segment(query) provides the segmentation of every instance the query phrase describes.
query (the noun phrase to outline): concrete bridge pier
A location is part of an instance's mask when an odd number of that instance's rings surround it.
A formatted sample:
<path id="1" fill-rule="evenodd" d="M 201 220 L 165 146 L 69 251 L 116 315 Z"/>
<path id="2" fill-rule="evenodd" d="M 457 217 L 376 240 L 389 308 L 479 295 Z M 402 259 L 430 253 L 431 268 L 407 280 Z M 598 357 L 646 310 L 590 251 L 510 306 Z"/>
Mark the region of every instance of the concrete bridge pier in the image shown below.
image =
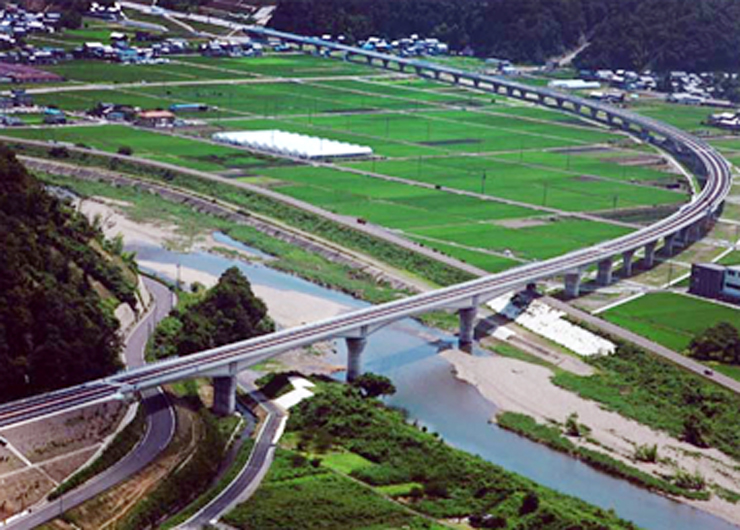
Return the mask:
<path id="1" fill-rule="evenodd" d="M 237 385 L 236 374 L 232 375 L 213 377 L 214 394 L 213 403 L 213 410 L 216 415 L 223 416 L 229 416 L 235 412 L 236 404 L 236 393 Z"/>
<path id="2" fill-rule="evenodd" d="M 368 340 L 364 337 L 352 337 L 346 339 L 347 349 L 347 366 L 346 381 L 351 382 L 361 375 L 362 371 L 362 355 Z"/>
<path id="3" fill-rule="evenodd" d="M 655 260 L 655 255 L 656 243 L 652 242 L 645 245 L 645 255 L 644 262 L 646 268 L 650 268 L 654 266 Z"/>
<path id="4" fill-rule="evenodd" d="M 569 272 L 565 274 L 565 296 L 569 299 L 578 297 L 580 293 L 580 287 L 582 275 L 582 271 L 580 269 L 578 270 Z"/>
<path id="5" fill-rule="evenodd" d="M 633 262 L 632 262 L 634 254 L 633 250 L 629 251 L 625 251 L 622 256 L 623 262 L 622 270 L 623 272 L 623 277 L 628 277 L 632 275 L 633 269 Z"/>
<path id="6" fill-rule="evenodd" d="M 471 345 L 474 341 L 474 336 L 475 322 L 477 315 L 477 307 L 470 307 L 459 310 L 460 329 L 459 330 L 459 345 L 463 347 Z"/>
<path id="7" fill-rule="evenodd" d="M 665 256 L 672 256 L 674 252 L 674 247 L 677 237 L 676 239 L 677 234 L 673 233 L 664 237 L 664 241 L 663 252 Z"/>
<path id="8" fill-rule="evenodd" d="M 612 258 L 608 258 L 598 262 L 597 284 L 601 286 L 605 286 L 609 285 L 612 281 L 612 275 L 613 265 Z"/>

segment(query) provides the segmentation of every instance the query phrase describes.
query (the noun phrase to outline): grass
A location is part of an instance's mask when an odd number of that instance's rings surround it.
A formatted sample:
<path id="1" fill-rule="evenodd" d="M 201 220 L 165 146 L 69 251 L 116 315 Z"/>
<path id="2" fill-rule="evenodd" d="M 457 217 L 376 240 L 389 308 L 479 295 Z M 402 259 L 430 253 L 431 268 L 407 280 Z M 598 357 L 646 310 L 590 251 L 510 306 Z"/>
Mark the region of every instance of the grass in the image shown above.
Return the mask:
<path id="1" fill-rule="evenodd" d="M 373 465 L 373 463 L 359 455 L 349 452 L 336 452 L 321 456 L 322 464 L 328 468 L 343 474 L 348 475 L 357 470 L 365 468 Z"/>
<path id="2" fill-rule="evenodd" d="M 603 173 L 594 177 L 585 177 L 575 169 L 566 169 L 567 157 L 551 153 L 541 154 L 526 153 L 492 157 L 419 157 L 413 160 L 391 160 L 375 162 L 363 162 L 347 164 L 353 168 L 476 193 L 484 193 L 488 195 L 539 206 L 545 206 L 568 211 L 589 211 L 648 205 L 673 204 L 685 201 L 685 195 L 659 188 L 633 185 L 620 178 L 612 178 L 608 176 L 613 170 L 621 174 L 622 169 L 616 169 L 605 163 L 590 163 L 591 169 Z M 649 175 L 654 178 L 664 178 L 656 172 Z M 529 156 L 538 158 L 529 164 Z M 546 160 L 550 165 L 536 164 Z"/>
<path id="3" fill-rule="evenodd" d="M 185 138 L 119 125 L 104 125 L 100 126 L 90 126 L 68 127 L 50 130 L 42 129 L 14 129 L 4 132 L 10 136 L 38 140 L 52 140 L 84 145 L 115 154 L 121 146 L 131 147 L 136 156 L 202 171 L 222 171 L 230 168 L 251 169 L 262 166 L 268 163 L 265 159 L 256 157 L 242 150 L 219 145 L 213 145 Z"/>
<path id="4" fill-rule="evenodd" d="M 705 491 L 696 491 L 681 487 L 667 480 L 653 476 L 601 452 L 578 446 L 563 435 L 560 427 L 541 424 L 531 417 L 524 414 L 509 412 L 505 412 L 497 416 L 497 423 L 504 428 L 536 442 L 542 443 L 555 450 L 566 453 L 605 473 L 628 481 L 641 487 L 671 495 L 682 496 L 690 499 L 701 500 L 709 500 L 709 493 Z"/>
<path id="5" fill-rule="evenodd" d="M 354 483 L 359 489 L 346 489 L 359 497 L 361 490 L 392 496 L 410 496 L 403 502 L 407 508 L 440 521 L 487 513 L 505 520 L 508 528 L 564 528 L 577 523 L 587 528 L 597 522 L 604 528 L 620 528 L 629 526 L 610 514 L 571 497 L 562 495 L 502 469 L 480 458 L 448 446 L 436 436 L 407 423 L 401 412 L 384 407 L 379 401 L 361 397 L 360 392 L 335 383 L 318 382 L 316 394 L 293 409 L 287 429 L 297 442 L 296 446 L 311 456 L 324 450 L 328 458 L 338 451 L 358 454 L 373 464 L 358 467 L 352 462 L 350 476 L 365 485 Z M 334 502 L 343 500 L 341 492 L 330 490 L 339 497 L 326 502 L 314 496 L 328 489 L 324 461 L 316 467 L 306 464 L 307 458 L 294 457 L 271 468 L 271 477 L 250 501 L 238 507 L 236 513 L 228 514 L 225 521 L 243 528 L 274 528 L 277 523 L 289 528 L 335 528 L 342 524 L 347 528 L 366 528 L 373 524 L 383 528 L 395 528 L 398 523 L 391 518 L 377 523 L 366 522 L 365 517 L 380 516 L 381 506 L 365 502 L 366 510 L 354 520 L 344 517 L 343 513 L 357 505 L 353 500 L 346 500 L 343 507 L 334 508 Z M 526 495 L 537 497 L 537 507 L 527 513 L 520 509 Z M 302 514 L 303 520 L 293 521 L 291 513 Z"/>
<path id="6" fill-rule="evenodd" d="M 654 341 L 675 351 L 681 352 L 685 350 L 693 338 L 708 328 L 722 322 L 728 322 L 740 328 L 740 310 L 708 301 L 674 293 L 649 293 L 639 298 L 606 311 L 602 316 L 609 321 Z"/>
<path id="7" fill-rule="evenodd" d="M 146 191 L 128 187 L 116 187 L 100 182 L 90 182 L 64 177 L 41 175 L 44 181 L 69 188 L 84 196 L 101 196 L 131 203 L 130 207 L 125 208 L 127 214 L 135 221 L 164 222 L 182 227 L 180 233 L 185 237 L 193 237 L 199 234 L 217 230 L 225 232 L 237 240 L 278 257 L 278 260 L 271 261 L 270 266 L 284 271 L 293 273 L 322 285 L 327 285 L 369 301 L 377 303 L 397 298 L 400 293 L 384 284 L 380 284 L 371 276 L 330 261 L 315 253 L 306 251 L 295 245 L 283 242 L 260 232 L 248 226 L 240 225 L 197 212 L 186 205 L 166 201 Z"/>
<path id="8" fill-rule="evenodd" d="M 272 77 L 289 77 L 293 78 L 304 77 L 341 76 L 367 75 L 374 72 L 365 66 L 339 61 L 334 61 L 303 54 L 270 54 L 257 58 L 219 58 L 192 56 L 182 58 L 182 62 L 195 65 L 207 65 L 214 68 L 222 69 L 242 74 L 266 75 Z"/>
<path id="9" fill-rule="evenodd" d="M 553 379 L 554 383 L 583 397 L 600 403 L 603 407 L 658 430 L 662 430 L 677 438 L 685 438 L 689 433 L 694 441 L 698 431 L 704 444 L 714 447 L 734 458 L 740 458 L 740 399 L 732 392 L 636 348 L 622 344 L 615 354 L 587 360 L 599 370 L 596 374 L 584 377 L 565 372 L 557 373 Z"/>
<path id="10" fill-rule="evenodd" d="M 237 528 L 257 528 L 265 530 L 290 528 L 296 530 L 320 528 L 327 530 L 378 528 L 403 528 L 414 529 L 429 528 L 429 523 L 420 517 L 410 514 L 407 510 L 354 481 L 331 472 L 322 466 L 317 468 L 299 459 L 294 461 L 290 452 L 279 449 L 271 469 L 262 485 L 249 500 L 224 516 L 224 521 Z"/>

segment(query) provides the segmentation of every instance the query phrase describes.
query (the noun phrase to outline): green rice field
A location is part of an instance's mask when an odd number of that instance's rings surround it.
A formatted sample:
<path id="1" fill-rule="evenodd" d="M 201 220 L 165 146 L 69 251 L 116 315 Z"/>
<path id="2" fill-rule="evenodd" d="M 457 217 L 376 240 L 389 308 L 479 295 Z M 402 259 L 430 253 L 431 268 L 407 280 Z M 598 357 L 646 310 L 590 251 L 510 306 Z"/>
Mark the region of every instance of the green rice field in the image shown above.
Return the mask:
<path id="1" fill-rule="evenodd" d="M 740 310 L 699 299 L 675 293 L 651 293 L 607 311 L 602 315 L 605 319 L 676 351 L 684 351 L 694 337 L 706 329 L 721 322 L 728 322 L 740 328 Z"/>
<path id="2" fill-rule="evenodd" d="M 422 79 L 386 77 L 383 72 L 361 65 L 307 55 L 289 54 L 247 58 L 211 58 L 184 56 L 164 65 L 123 65 L 89 61 L 68 62 L 52 68 L 76 82 L 132 83 L 124 88 L 71 90 L 36 95 L 37 103 L 82 112 L 103 101 L 143 108 L 166 108 L 175 103 L 202 103 L 211 110 L 182 117 L 202 119 L 200 127 L 179 129 L 188 138 L 116 125 L 6 130 L 8 135 L 85 145 L 113 152 L 125 146 L 133 149 L 135 155 L 198 170 L 223 174 L 271 189 L 336 213 L 393 229 L 418 243 L 490 271 L 499 271 L 526 261 L 544 259 L 625 234 L 630 230 L 614 224 L 571 219 L 557 212 L 589 212 L 679 204 L 687 199 L 683 193 L 666 189 L 678 181 L 646 147 L 633 145 L 622 134 L 593 126 L 572 116 L 492 95 Z M 369 146 L 375 153 L 373 159 L 340 161 L 319 165 L 288 162 L 207 141 L 217 131 L 277 129 Z"/>

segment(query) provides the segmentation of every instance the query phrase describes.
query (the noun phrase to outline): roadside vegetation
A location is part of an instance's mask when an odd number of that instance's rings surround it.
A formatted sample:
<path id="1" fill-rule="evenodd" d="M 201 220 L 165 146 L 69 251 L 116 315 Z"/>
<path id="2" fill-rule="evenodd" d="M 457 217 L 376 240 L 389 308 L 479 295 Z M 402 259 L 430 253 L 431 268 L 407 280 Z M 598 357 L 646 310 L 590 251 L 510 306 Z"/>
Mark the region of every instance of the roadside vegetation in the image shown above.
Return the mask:
<path id="1" fill-rule="evenodd" d="M 317 394 L 294 408 L 288 424 L 287 439 L 292 440 L 298 454 L 287 457 L 271 470 L 270 480 L 252 498 L 226 517 L 227 522 L 240 528 L 283 528 L 289 513 L 296 513 L 290 528 L 366 528 L 378 523 L 392 521 L 390 527 L 402 526 L 393 513 L 403 513 L 375 503 L 358 504 L 348 498 L 345 506 L 342 490 L 351 498 L 359 496 L 362 489 L 342 487 L 338 478 L 328 472 L 327 468 L 339 471 L 380 493 L 391 496 L 404 507 L 438 520 L 462 517 L 479 527 L 494 528 L 516 527 L 525 528 L 634 528 L 610 513 L 535 484 L 474 456 L 452 448 L 435 434 L 425 432 L 408 423 L 401 412 L 387 408 L 375 399 L 364 396 L 360 389 L 332 382 L 319 382 Z M 495 520 L 498 526 L 486 526 Z M 339 505 L 334 507 L 335 494 Z"/>
<path id="2" fill-rule="evenodd" d="M 714 447 L 736 459 L 740 459 L 740 398 L 729 391 L 630 345 L 620 344 L 615 354 L 589 359 L 590 363 L 598 369 L 598 373 L 585 377 L 566 372 L 557 373 L 553 378 L 554 383 L 583 397 L 601 403 L 608 409 L 656 429 L 663 430 L 698 447 Z"/>

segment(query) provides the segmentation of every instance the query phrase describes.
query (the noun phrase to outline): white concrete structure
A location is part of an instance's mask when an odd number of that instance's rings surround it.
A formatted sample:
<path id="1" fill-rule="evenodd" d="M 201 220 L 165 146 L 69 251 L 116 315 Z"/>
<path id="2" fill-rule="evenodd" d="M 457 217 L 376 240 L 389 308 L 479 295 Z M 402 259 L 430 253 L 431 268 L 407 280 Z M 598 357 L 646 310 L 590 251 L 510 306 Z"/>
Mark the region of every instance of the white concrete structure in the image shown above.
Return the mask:
<path id="1" fill-rule="evenodd" d="M 370 147 L 278 130 L 258 130 L 254 131 L 216 132 L 212 137 L 215 141 L 240 146 L 246 147 L 279 155 L 308 159 L 354 157 L 372 155 L 373 151 Z"/>
<path id="2" fill-rule="evenodd" d="M 487 304 L 491 309 L 522 326 L 582 356 L 605 355 L 613 353 L 616 349 L 616 345 L 601 337 L 564 319 L 565 313 L 537 300 L 533 300 L 526 308 L 520 308 L 512 302 L 512 293 L 508 293 L 492 300 Z"/>

